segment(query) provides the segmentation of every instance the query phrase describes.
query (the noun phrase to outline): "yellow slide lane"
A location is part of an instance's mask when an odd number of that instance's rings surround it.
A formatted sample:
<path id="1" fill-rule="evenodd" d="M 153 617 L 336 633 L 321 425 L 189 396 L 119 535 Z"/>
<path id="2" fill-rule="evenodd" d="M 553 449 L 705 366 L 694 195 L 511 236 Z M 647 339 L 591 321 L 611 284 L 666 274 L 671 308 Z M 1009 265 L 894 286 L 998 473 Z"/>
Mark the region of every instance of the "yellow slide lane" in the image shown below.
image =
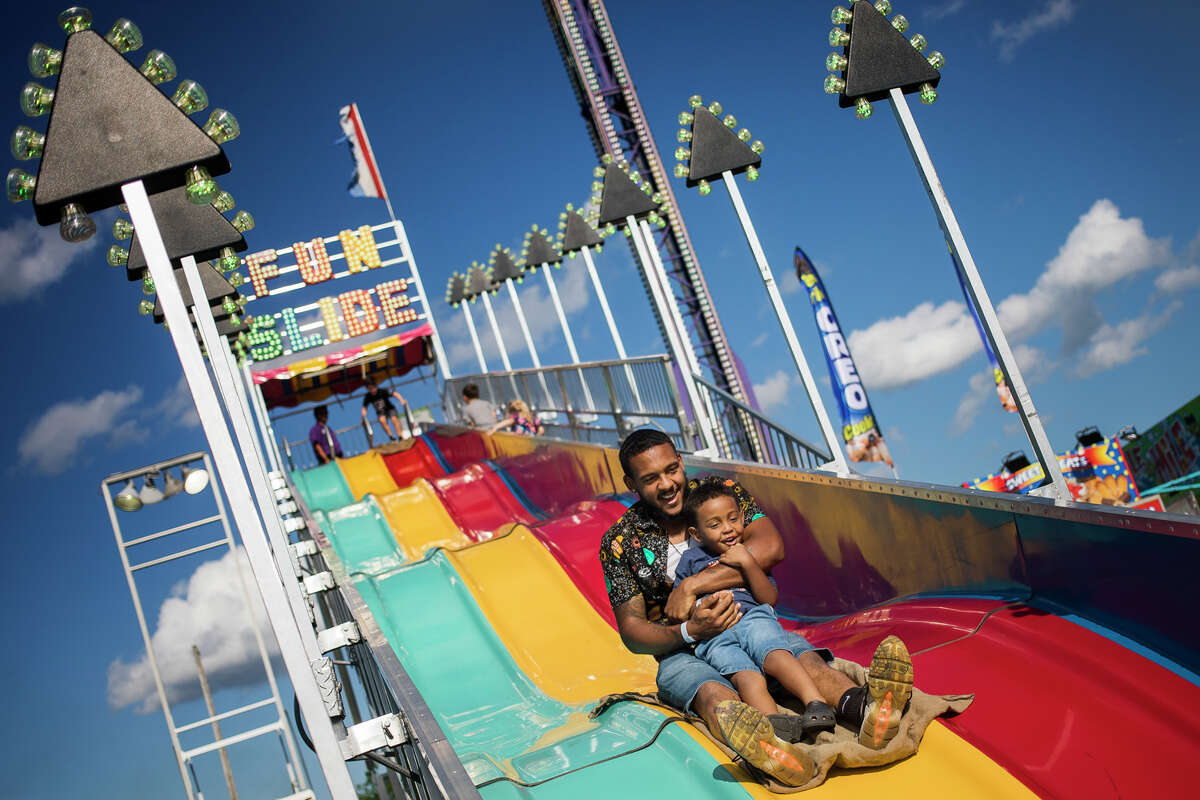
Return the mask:
<path id="1" fill-rule="evenodd" d="M 345 459 L 338 459 L 337 462 L 356 501 L 362 500 L 367 494 L 383 495 L 395 492 L 398 488 L 378 451 L 371 450 L 361 455 Z"/>
<path id="2" fill-rule="evenodd" d="M 586 702 L 610 693 L 635 690 L 653 691 L 656 665 L 652 657 L 635 655 L 626 650 L 615 631 L 596 613 L 550 553 L 525 526 L 516 525 L 509 534 L 447 555 L 520 669 L 545 693 L 565 703 Z"/>
<path id="3" fill-rule="evenodd" d="M 375 498 L 397 542 L 404 561 L 420 559 L 428 549 L 435 547 L 455 549 L 472 544 L 471 540 L 461 532 L 450 517 L 428 481 L 422 478 L 416 480 L 409 486 Z"/>

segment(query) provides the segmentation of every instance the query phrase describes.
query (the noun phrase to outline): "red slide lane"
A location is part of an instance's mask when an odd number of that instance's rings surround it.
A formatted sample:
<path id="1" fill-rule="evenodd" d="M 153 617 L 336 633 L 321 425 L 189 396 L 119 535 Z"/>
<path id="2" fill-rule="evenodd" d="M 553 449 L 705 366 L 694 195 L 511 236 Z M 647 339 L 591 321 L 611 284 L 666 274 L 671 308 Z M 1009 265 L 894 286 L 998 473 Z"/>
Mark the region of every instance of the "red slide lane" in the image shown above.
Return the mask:
<path id="1" fill-rule="evenodd" d="M 599 542 L 606 531 L 627 509 L 623 503 L 613 500 L 598 500 L 579 503 L 562 515 L 532 527 L 533 532 L 557 560 L 579 590 L 602 617 L 615 629 L 616 623 L 607 595 L 603 575 L 598 558 Z"/>
<path id="2" fill-rule="evenodd" d="M 412 446 L 406 450 L 383 455 L 383 460 L 398 488 L 405 488 L 418 478 L 430 478 L 443 475 L 446 473 L 423 438 L 417 438 Z"/>
<path id="3" fill-rule="evenodd" d="M 462 531 L 475 542 L 489 539 L 497 532 L 513 523 L 533 524 L 539 521 L 513 494 L 502 478 L 486 465 L 474 464 L 449 475 L 431 479 L 434 488 L 450 516 Z"/>

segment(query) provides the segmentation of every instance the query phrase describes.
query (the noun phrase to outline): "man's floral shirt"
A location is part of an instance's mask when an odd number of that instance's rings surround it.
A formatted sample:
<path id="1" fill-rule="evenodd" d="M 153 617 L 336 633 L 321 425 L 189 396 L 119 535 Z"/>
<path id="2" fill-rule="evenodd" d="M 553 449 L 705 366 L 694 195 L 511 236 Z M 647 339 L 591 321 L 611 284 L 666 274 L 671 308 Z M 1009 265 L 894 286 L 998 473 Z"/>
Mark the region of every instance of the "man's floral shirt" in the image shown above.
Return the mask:
<path id="1" fill-rule="evenodd" d="M 666 575 L 668 540 L 653 510 L 643 501 L 639 500 L 618 519 L 602 538 L 599 555 L 610 603 L 614 610 L 638 594 L 644 596 L 648 621 L 665 623 L 664 606 L 674 584 Z M 731 488 L 738 500 L 746 525 L 764 515 L 754 499 L 737 481 L 712 476 L 688 481 L 688 491 L 703 483 L 720 482 Z"/>

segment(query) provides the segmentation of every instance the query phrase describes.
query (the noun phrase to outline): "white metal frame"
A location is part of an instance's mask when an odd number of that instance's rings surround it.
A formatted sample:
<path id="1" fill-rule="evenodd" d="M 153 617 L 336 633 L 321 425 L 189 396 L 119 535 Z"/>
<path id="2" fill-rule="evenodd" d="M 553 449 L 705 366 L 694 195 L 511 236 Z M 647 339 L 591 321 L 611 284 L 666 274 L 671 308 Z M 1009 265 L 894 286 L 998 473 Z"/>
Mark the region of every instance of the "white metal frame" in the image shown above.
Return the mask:
<path id="1" fill-rule="evenodd" d="M 516 313 L 519 324 L 533 363 L 534 367 L 540 370 L 542 365 L 534 344 L 533 339 L 524 314 L 522 305 L 515 288 L 513 280 L 505 280 L 507 288 Z M 540 384 L 548 403 L 552 403 L 552 396 L 544 377 L 539 373 Z"/>
<path id="2" fill-rule="evenodd" d="M 578 365 L 580 360 L 573 336 L 567 323 L 564 310 L 557 290 L 556 283 L 551 274 L 553 264 L 543 264 L 540 268 L 544 275 L 548 288 L 568 349 L 572 364 Z M 579 374 L 584 395 L 590 408 L 595 404 L 582 371 Z"/>

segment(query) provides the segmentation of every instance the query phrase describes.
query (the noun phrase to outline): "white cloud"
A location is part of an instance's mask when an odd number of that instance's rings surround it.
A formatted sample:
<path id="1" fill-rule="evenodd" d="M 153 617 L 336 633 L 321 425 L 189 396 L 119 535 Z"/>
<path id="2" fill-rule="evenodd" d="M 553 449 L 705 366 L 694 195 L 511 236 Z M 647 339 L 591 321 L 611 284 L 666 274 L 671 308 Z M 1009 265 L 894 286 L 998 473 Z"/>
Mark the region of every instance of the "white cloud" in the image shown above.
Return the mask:
<path id="1" fill-rule="evenodd" d="M 764 413 L 769 412 L 784 402 L 789 395 L 792 383 L 797 379 L 792 373 L 781 369 L 777 371 L 763 382 L 753 384 L 753 393 L 758 402 L 761 409 Z"/>
<path id="2" fill-rule="evenodd" d="M 82 243 L 68 243 L 61 238 L 57 226 L 40 227 L 32 218 L 19 218 L 7 228 L 0 230 L 0 303 L 19 301 L 35 295 L 43 288 L 59 280 L 76 260 L 92 252 L 103 238 L 97 235 Z"/>
<path id="3" fill-rule="evenodd" d="M 141 400 L 143 390 L 134 384 L 121 391 L 104 391 L 92 398 L 64 401 L 52 406 L 23 432 L 18 442 L 19 463 L 43 474 L 59 474 L 71 465 L 84 443 L 91 439 L 107 436 L 111 446 L 137 441 L 145 435 L 127 418 L 129 410 Z"/>
<path id="4" fill-rule="evenodd" d="M 950 1 L 926 7 L 922 12 L 923 16 L 931 20 L 937 20 L 960 12 L 966 5 L 966 0 L 948 0 Z"/>
<path id="5" fill-rule="evenodd" d="M 1104 324 L 1093 333 L 1084 352 L 1074 365 L 1074 370 L 1077 375 L 1084 377 L 1124 364 L 1148 353 L 1148 348 L 1143 346 L 1146 340 L 1163 327 L 1173 314 L 1183 305 L 1177 300 L 1161 312 L 1152 311 L 1135 318 L 1125 320 L 1115 325 Z"/>
<path id="6" fill-rule="evenodd" d="M 958 366 L 982 347 L 974 324 L 963 302 L 948 301 L 938 306 L 930 302 L 922 303 L 905 315 L 877 321 L 865 330 L 853 331 L 849 337 L 849 347 L 867 390 L 892 388 L 916 382 Z"/>
<path id="7" fill-rule="evenodd" d="M 1000 56 L 1002 60 L 1009 61 L 1013 59 L 1016 51 L 1022 44 L 1035 35 L 1069 21 L 1073 18 L 1076 8 L 1073 0 L 1047 0 L 1043 8 L 1013 23 L 993 22 L 992 39 L 998 41 L 1000 46 Z"/>
<path id="8" fill-rule="evenodd" d="M 765 343 L 768 337 L 768 333 L 764 331 L 761 333 L 752 341 L 751 346 L 752 348 L 756 348 L 760 346 Z"/>
<path id="9" fill-rule="evenodd" d="M 777 279 L 777 284 L 782 295 L 790 295 L 800 293 L 804 288 L 802 284 L 794 271 L 789 271 L 781 277 Z"/>
<path id="10" fill-rule="evenodd" d="M 1183 291 L 1200 286 L 1200 266 L 1194 266 L 1170 269 L 1160 274 L 1155 281 L 1155 287 L 1165 293 L 1173 293 Z"/>
<path id="11" fill-rule="evenodd" d="M 181 375 L 178 381 L 156 405 L 154 410 L 168 421 L 186 428 L 193 428 L 199 426 L 200 422 L 185 376 Z"/>
<path id="12" fill-rule="evenodd" d="M 960 400 L 954 416 L 949 425 L 950 434 L 957 436 L 966 432 L 974 422 L 978 414 L 990 398 L 996 398 L 995 384 L 990 371 L 972 374 L 970 378 L 968 391 Z"/>
<path id="13" fill-rule="evenodd" d="M 220 559 L 203 563 L 164 600 L 159 610 L 151 640 L 168 698 L 172 704 L 199 698 L 200 692 L 192 646 L 198 646 L 209 681 L 214 689 L 254 685 L 266 680 L 238 573 L 238 560 L 248 582 L 250 574 L 245 556 L 240 549 L 228 552 Z M 132 663 L 117 659 L 108 665 L 107 692 L 109 705 L 116 710 L 132 705 L 140 713 L 155 711 L 159 705 L 148 655 L 144 654 Z M 248 593 L 270 656 L 278 653 L 274 639 L 263 623 L 265 616 L 260 598 L 250 584 Z"/>

